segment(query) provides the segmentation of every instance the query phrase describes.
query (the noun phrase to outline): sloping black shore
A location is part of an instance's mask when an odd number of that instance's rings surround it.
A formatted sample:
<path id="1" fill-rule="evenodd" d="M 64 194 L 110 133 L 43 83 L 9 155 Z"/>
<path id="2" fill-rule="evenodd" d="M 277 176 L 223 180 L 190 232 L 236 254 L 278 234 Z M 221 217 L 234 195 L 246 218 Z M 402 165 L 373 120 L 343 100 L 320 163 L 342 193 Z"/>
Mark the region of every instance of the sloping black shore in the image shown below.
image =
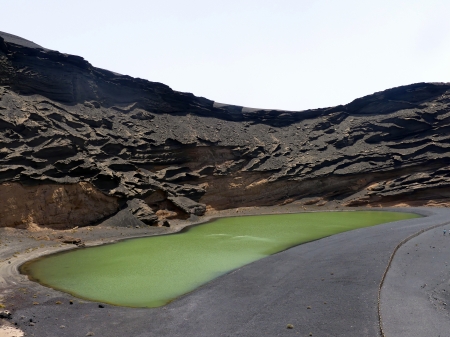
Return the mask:
<path id="1" fill-rule="evenodd" d="M 394 248 L 405 238 L 425 228 L 448 222 L 450 213 L 448 209 L 412 208 L 407 210 L 430 216 L 422 218 L 402 221 L 347 232 L 295 247 L 248 265 L 215 280 L 164 307 L 153 309 L 135 309 L 110 306 L 99 307 L 99 303 L 91 303 L 27 282 L 20 286 L 29 289 L 30 294 L 36 292 L 49 295 L 46 301 L 38 305 L 16 302 L 13 319 L 29 336 L 84 336 L 91 332 L 98 336 L 196 336 L 289 336 L 293 335 L 308 336 L 310 332 L 315 336 L 380 336 L 377 299 L 380 282 Z M 287 330 L 287 324 L 292 324 L 295 328 Z M 30 326 L 30 317 L 34 323 Z"/>

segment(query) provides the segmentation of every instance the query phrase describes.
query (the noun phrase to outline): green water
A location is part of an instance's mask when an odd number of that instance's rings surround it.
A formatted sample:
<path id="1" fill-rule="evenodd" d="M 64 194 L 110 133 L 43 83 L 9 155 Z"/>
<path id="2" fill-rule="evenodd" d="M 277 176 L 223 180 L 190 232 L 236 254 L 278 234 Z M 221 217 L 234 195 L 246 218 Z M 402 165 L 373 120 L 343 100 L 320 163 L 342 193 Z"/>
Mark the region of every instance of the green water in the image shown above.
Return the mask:
<path id="1" fill-rule="evenodd" d="M 394 221 L 419 217 L 419 215 L 393 212 L 332 212 L 253 216 L 224 218 L 191 228 L 183 233 L 126 240 L 113 244 L 74 250 L 45 257 L 25 264 L 21 271 L 42 284 L 83 298 L 117 305 L 135 307 L 155 307 L 163 305 L 173 299 L 194 289 L 210 280 L 241 266 L 296 245 L 338 233 L 358 228 Z"/>

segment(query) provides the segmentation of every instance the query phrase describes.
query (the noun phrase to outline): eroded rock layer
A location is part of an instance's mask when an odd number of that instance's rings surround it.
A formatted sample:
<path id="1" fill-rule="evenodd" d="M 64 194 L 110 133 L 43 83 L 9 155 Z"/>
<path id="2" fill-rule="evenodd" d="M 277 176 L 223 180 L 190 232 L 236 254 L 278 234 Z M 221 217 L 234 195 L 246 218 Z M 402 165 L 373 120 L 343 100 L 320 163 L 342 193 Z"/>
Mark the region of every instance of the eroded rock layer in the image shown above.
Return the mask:
<path id="1" fill-rule="evenodd" d="M 129 77 L 94 67 L 82 58 L 45 49 L 31 42 L 8 34 L 0 33 L 0 183 L 20 183 L 26 196 L 32 188 L 63 186 L 71 191 L 88 186 L 103 193 L 105 199 L 98 198 L 98 193 L 83 194 L 82 200 L 92 200 L 93 207 L 99 209 L 91 218 L 66 215 L 40 221 L 41 225 L 60 226 L 62 221 L 68 226 L 84 225 L 126 209 L 147 225 L 165 218 L 203 214 L 207 207 L 219 209 L 247 206 L 259 206 L 290 202 L 297 200 L 309 205 L 393 205 L 401 203 L 428 204 L 445 204 L 450 198 L 450 151 L 450 83 L 421 83 L 395 88 L 357 99 L 349 104 L 330 108 L 301 111 L 264 110 L 221 104 L 187 93 L 177 92 L 162 84 Z M 0 226 L 17 226 L 18 219 L 3 220 Z M 0 209 L 12 206 L 1 192 Z M 27 219 L 27 214 L 22 212 L 20 218 Z M 17 196 L 17 208 L 22 201 Z"/>
<path id="2" fill-rule="evenodd" d="M 93 188 L 91 184 L 84 182 L 68 185 L 54 184 L 50 184 L 31 186 L 23 186 L 18 183 L 4 183 L 0 185 L 0 202 L 1 208 L 0 227 L 5 227 L 9 226 L 23 228 L 29 228 L 35 226 L 46 226 L 54 228 L 66 228 L 68 224 L 88 225 L 110 216 L 116 212 L 119 208 L 117 198 L 108 196 Z"/>

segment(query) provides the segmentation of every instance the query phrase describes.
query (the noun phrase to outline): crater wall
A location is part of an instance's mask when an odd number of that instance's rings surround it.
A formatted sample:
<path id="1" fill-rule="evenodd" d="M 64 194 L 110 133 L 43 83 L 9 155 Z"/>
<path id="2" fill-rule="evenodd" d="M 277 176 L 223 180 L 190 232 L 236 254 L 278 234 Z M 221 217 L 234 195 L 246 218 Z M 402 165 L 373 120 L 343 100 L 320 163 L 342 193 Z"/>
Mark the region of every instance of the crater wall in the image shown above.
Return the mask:
<path id="1" fill-rule="evenodd" d="M 188 93 L 178 92 L 163 84 L 130 77 L 94 67 L 81 57 L 50 50 L 10 34 L 0 33 L 0 207 L 4 210 L 13 208 L 20 211 L 1 220 L 1 226 L 18 226 L 32 218 L 29 222 L 51 227 L 85 225 L 125 208 L 149 225 L 168 218 L 201 215 L 208 209 L 222 209 L 249 206 L 261 206 L 295 202 L 315 206 L 447 205 L 449 199 L 450 163 L 450 83 L 418 83 L 391 89 L 360 98 L 346 105 L 302 111 L 254 109 L 219 103 Z M 61 207 L 47 197 L 61 191 L 64 200 Z M 84 213 L 73 205 L 90 211 Z"/>

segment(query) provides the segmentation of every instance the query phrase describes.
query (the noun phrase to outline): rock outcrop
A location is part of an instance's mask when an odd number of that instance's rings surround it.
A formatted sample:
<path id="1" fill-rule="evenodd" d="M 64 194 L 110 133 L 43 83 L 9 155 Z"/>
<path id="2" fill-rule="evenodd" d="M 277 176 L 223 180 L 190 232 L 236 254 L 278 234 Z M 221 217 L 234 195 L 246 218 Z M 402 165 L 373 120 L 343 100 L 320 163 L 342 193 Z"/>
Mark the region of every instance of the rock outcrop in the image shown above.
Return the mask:
<path id="1" fill-rule="evenodd" d="M 100 192 L 90 184 L 86 182 L 82 182 L 68 185 L 51 183 L 42 185 L 27 186 L 16 182 L 0 184 L 0 202 L 1 208 L 0 215 L 0 227 L 13 227 L 26 228 L 32 226 L 44 226 L 61 229 L 77 225 L 82 226 L 91 224 L 108 217 L 117 212 L 119 208 L 118 199 Z"/>
<path id="2" fill-rule="evenodd" d="M 155 223 L 158 219 L 158 217 L 153 211 L 148 204 L 146 204 L 144 200 L 138 199 L 132 199 L 127 202 L 127 209 L 133 216 L 141 221 L 145 224 L 150 225 Z"/>
<path id="3" fill-rule="evenodd" d="M 122 75 L 94 67 L 83 58 L 46 49 L 29 41 L 0 32 L 0 178 L 1 188 L 14 184 L 17 197 L 12 203 L 2 190 L 0 197 L 0 210 L 16 206 L 18 216 L 1 218 L 0 226 L 18 226 L 31 216 L 36 223 L 52 227 L 86 225 L 106 216 L 118 215 L 133 200 L 138 200 L 139 210 L 130 213 L 146 224 L 156 223 L 158 214 L 185 216 L 204 214 L 206 207 L 218 209 L 246 206 L 259 206 L 298 201 L 308 204 L 323 205 L 333 203 L 350 206 L 407 203 L 445 203 L 449 200 L 450 172 L 448 165 L 450 161 L 450 83 L 419 83 L 391 89 L 358 99 L 349 104 L 329 108 L 301 111 L 265 110 L 222 104 L 187 93 L 174 91 L 166 85 Z M 70 190 L 88 186 L 97 193 L 80 194 L 86 205 L 97 210 L 86 217 L 65 206 L 51 219 L 42 214 L 53 214 L 46 202 L 27 198 L 30 192 L 45 188 L 51 190 L 58 187 Z"/>

